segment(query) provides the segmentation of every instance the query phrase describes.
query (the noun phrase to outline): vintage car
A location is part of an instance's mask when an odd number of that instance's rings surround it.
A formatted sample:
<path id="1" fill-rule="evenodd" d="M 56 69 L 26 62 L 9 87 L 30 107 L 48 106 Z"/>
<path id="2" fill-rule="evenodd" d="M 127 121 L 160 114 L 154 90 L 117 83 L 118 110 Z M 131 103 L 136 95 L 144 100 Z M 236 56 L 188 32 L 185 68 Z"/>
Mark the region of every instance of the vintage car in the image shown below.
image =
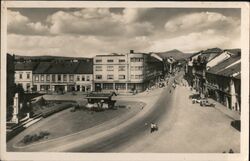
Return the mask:
<path id="1" fill-rule="evenodd" d="M 211 107 L 215 107 L 215 103 L 212 103 L 205 99 L 202 99 L 200 102 L 200 106 Z"/>
<path id="2" fill-rule="evenodd" d="M 201 98 L 199 94 L 192 94 L 194 95 L 190 95 L 189 98 L 189 99 L 193 99 L 192 100 L 193 105 L 195 103 L 199 103 Z"/>

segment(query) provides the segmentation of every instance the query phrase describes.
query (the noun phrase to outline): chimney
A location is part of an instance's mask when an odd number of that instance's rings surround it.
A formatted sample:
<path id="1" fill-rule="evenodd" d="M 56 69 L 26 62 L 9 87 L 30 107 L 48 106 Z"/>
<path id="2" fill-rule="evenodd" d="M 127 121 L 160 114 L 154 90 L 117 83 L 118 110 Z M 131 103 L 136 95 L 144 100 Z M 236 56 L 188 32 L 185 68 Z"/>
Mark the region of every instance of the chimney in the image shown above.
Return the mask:
<path id="1" fill-rule="evenodd" d="M 131 55 L 133 52 L 134 54 L 134 50 L 130 50 Z"/>

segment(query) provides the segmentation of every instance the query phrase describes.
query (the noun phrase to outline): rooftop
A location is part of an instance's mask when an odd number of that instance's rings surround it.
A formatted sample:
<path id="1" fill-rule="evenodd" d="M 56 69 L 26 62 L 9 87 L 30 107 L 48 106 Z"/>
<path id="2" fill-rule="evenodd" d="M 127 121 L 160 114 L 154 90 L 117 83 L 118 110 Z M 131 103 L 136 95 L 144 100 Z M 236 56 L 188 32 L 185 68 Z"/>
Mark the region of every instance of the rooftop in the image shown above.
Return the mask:
<path id="1" fill-rule="evenodd" d="M 240 73 L 241 69 L 241 65 L 240 61 L 241 57 L 236 55 L 237 56 L 232 56 L 228 59 L 218 64 L 211 68 L 206 72 L 210 73 L 224 76 L 231 76 L 236 73 Z"/>
<path id="2" fill-rule="evenodd" d="M 25 62 L 21 63 L 17 62 L 16 64 L 15 62 L 15 70 L 19 71 L 22 70 L 34 70 L 38 64 L 39 63 L 33 62 Z"/>
<path id="3" fill-rule="evenodd" d="M 34 71 L 35 74 L 92 74 L 93 72 L 93 63 L 92 61 L 88 61 L 72 62 L 65 61 L 63 62 L 43 62 L 39 63 L 39 64 Z"/>

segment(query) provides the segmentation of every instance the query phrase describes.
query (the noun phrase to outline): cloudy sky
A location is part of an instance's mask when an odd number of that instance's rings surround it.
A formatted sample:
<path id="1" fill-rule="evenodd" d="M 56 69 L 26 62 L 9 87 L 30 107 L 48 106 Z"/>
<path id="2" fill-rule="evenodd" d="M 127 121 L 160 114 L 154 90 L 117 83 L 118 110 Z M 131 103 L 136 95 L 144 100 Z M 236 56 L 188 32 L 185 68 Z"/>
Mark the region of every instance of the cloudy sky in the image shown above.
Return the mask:
<path id="1" fill-rule="evenodd" d="M 175 49 L 188 53 L 214 47 L 225 48 L 240 48 L 240 9 L 205 9 L 151 8 L 80 8 L 60 9 L 30 8 L 22 9 L 9 9 L 7 16 L 8 33 L 7 40 L 8 52 L 20 55 L 47 55 L 68 56 L 91 57 L 97 54 L 125 53 L 132 49 L 139 52 L 160 52 Z"/>

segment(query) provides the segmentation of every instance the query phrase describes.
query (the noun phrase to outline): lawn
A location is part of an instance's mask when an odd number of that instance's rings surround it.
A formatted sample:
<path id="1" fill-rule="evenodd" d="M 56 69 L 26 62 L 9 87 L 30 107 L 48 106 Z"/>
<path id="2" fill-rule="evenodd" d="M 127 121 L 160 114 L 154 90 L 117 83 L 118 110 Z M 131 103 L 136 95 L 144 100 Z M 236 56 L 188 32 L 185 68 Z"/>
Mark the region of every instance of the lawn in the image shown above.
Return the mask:
<path id="1" fill-rule="evenodd" d="M 49 132 L 49 136 L 48 136 L 44 139 L 38 140 L 41 141 L 51 139 L 67 135 L 81 131 L 87 129 L 105 122 L 125 114 L 132 111 L 133 115 L 134 115 L 140 111 L 141 109 L 145 104 L 141 102 L 133 102 L 117 101 L 116 106 L 119 107 L 115 110 L 107 110 L 100 112 L 96 112 L 85 110 L 78 110 L 72 113 L 70 109 L 65 110 L 42 120 L 36 124 L 29 128 L 24 131 L 23 136 L 27 135 L 31 135 L 38 134 L 44 131 Z M 23 145 L 23 144 L 20 139 L 18 145 Z"/>

